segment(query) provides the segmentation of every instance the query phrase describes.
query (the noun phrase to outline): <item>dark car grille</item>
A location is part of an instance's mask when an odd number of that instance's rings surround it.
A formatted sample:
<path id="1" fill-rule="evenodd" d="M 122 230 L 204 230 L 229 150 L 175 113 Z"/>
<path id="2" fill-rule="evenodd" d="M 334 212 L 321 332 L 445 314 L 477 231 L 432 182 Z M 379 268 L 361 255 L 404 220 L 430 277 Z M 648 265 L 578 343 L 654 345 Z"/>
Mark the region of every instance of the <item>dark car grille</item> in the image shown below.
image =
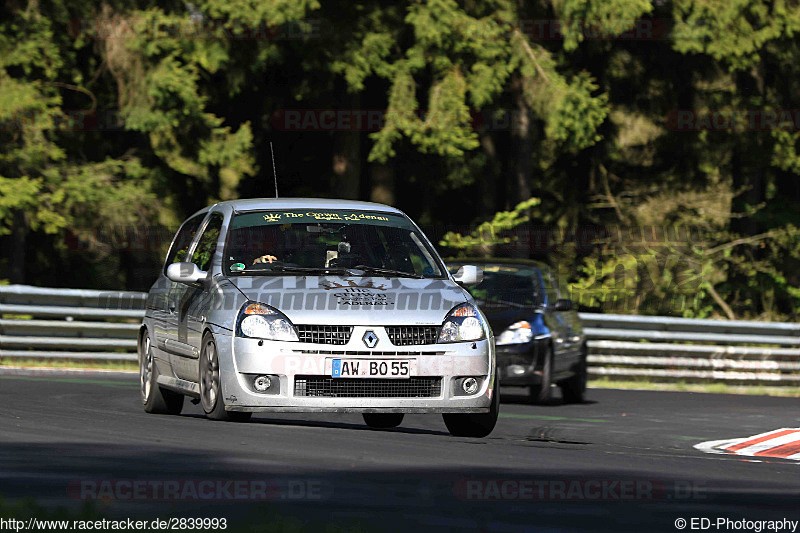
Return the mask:
<path id="1" fill-rule="evenodd" d="M 440 326 L 386 326 L 385 329 L 392 343 L 398 346 L 434 344 L 438 341 Z"/>
<path id="2" fill-rule="evenodd" d="M 354 326 L 305 325 L 298 325 L 297 329 L 300 342 L 336 345 L 344 345 L 348 343 L 350 339 Z"/>
<path id="3" fill-rule="evenodd" d="M 312 397 L 319 397 L 378 398 L 428 398 L 441 396 L 441 377 L 414 377 L 406 379 L 391 379 L 369 378 L 360 379 L 336 378 L 317 376 L 295 376 L 295 396 Z"/>

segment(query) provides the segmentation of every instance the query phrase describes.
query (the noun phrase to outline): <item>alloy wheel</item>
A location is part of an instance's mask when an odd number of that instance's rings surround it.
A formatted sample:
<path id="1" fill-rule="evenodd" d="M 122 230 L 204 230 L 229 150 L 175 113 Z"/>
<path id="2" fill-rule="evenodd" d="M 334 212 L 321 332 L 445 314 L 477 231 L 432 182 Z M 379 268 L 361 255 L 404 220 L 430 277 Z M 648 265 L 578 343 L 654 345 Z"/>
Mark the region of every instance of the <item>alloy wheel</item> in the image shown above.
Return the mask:
<path id="1" fill-rule="evenodd" d="M 143 404 L 147 403 L 150 397 L 152 384 L 153 360 L 150 337 L 146 335 L 143 344 L 143 352 L 140 359 L 140 379 L 141 395 Z"/>
<path id="2" fill-rule="evenodd" d="M 201 368 L 202 372 L 200 383 L 201 387 L 201 401 L 205 412 L 208 413 L 214 410 L 218 399 L 219 383 L 219 367 L 216 349 L 213 341 L 209 340 L 205 345 L 204 354 L 204 360 Z"/>

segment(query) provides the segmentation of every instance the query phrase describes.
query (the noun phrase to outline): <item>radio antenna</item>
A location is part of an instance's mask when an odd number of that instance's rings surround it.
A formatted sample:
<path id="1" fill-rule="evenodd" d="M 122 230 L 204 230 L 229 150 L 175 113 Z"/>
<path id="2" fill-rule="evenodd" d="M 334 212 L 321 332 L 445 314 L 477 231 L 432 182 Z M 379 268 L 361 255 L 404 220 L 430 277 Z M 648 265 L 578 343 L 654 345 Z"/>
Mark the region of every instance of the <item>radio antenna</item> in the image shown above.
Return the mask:
<path id="1" fill-rule="evenodd" d="M 272 163 L 274 180 L 275 188 L 275 196 L 276 200 L 279 197 L 278 192 L 278 187 L 277 176 L 276 172 L 274 156 L 273 145 L 272 141 L 270 141 L 270 148 Z"/>

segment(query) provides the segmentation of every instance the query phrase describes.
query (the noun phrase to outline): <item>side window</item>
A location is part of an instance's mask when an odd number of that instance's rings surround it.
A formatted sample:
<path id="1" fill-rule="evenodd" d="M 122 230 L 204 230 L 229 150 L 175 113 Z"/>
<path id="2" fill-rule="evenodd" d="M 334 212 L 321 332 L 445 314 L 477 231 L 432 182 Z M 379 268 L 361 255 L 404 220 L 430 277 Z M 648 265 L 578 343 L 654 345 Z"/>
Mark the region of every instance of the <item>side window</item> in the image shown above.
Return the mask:
<path id="1" fill-rule="evenodd" d="M 201 223 L 205 217 L 205 213 L 196 216 L 186 221 L 181 227 L 177 233 L 169 252 L 165 264 L 165 270 L 168 265 L 178 262 L 186 261 L 188 249 Z"/>
<path id="2" fill-rule="evenodd" d="M 213 213 L 210 217 L 208 222 L 200 238 L 197 246 L 192 255 L 191 262 L 196 264 L 201 270 L 206 271 L 211 265 L 212 260 L 217 247 L 223 221 L 223 216 L 218 213 Z"/>

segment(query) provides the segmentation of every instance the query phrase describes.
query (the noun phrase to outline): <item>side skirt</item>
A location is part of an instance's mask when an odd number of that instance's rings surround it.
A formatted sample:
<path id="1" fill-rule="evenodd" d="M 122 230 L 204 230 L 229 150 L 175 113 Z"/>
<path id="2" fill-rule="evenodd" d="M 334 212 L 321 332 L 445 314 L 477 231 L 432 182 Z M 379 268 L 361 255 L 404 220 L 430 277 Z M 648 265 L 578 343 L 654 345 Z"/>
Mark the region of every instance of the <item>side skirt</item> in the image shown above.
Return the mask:
<path id="1" fill-rule="evenodd" d="M 158 375 L 157 383 L 165 388 L 182 393 L 193 398 L 200 398 L 200 391 L 199 384 L 173 377 Z"/>

